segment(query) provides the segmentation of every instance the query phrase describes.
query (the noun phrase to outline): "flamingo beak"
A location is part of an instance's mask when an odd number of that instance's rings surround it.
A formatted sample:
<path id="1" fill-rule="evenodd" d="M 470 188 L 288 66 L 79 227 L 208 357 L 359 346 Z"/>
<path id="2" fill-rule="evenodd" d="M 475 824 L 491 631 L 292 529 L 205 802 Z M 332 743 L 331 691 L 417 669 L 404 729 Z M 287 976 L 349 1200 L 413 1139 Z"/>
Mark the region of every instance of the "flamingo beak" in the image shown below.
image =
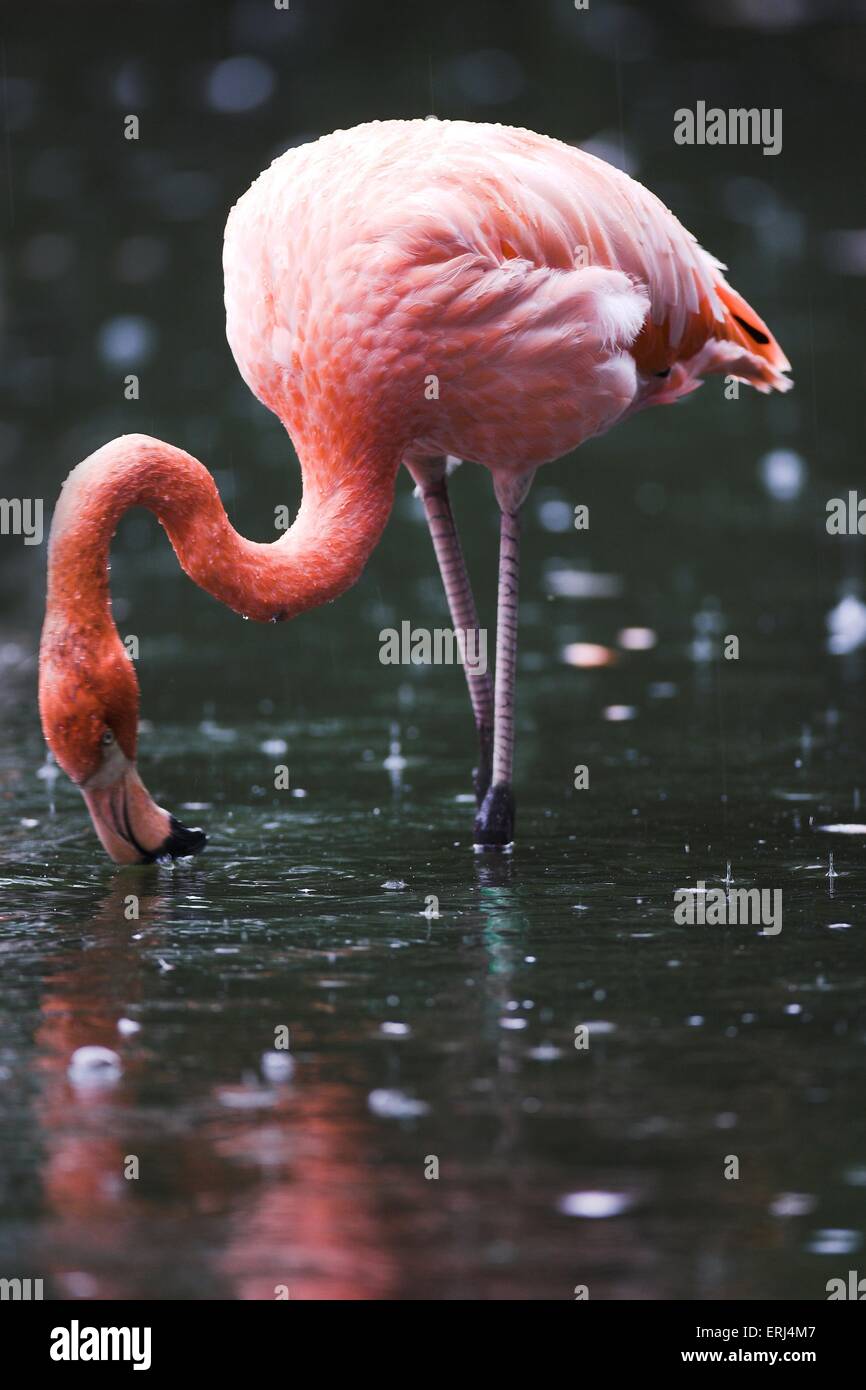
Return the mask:
<path id="1" fill-rule="evenodd" d="M 200 828 L 190 829 L 154 802 L 138 775 L 134 764 L 124 759 L 121 773 L 110 780 L 100 776 L 90 779 L 81 789 L 99 839 L 114 862 L 121 864 L 151 863 L 161 858 L 193 855 L 204 847 L 207 837 Z"/>

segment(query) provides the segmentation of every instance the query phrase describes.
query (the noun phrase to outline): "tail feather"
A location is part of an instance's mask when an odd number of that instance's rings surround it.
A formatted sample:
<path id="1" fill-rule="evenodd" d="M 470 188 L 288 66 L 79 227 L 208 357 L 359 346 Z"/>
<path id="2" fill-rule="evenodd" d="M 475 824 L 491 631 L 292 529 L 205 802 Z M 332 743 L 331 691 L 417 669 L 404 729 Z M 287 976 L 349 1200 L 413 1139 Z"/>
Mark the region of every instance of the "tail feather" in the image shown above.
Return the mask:
<path id="1" fill-rule="evenodd" d="M 791 381 L 781 375 L 790 369 L 790 363 L 768 327 L 750 305 L 720 276 L 716 284 L 716 292 L 725 309 L 724 322 L 718 326 L 716 336 L 744 348 L 750 359 L 757 359 L 763 369 L 758 368 L 760 380 L 764 381 L 768 387 L 783 390 L 790 389 Z"/>
<path id="2" fill-rule="evenodd" d="M 685 280 L 686 289 L 693 290 L 683 323 L 675 322 L 673 305 L 668 304 L 656 319 L 648 315 L 632 349 L 639 368 L 647 377 L 665 377 L 667 382 L 653 391 L 653 403 L 668 402 L 694 388 L 700 376 L 722 371 L 747 382 L 760 391 L 788 391 L 793 383 L 785 374 L 790 368 L 790 363 L 767 325 L 742 296 L 725 280 L 720 263 L 713 261 L 709 267 L 710 289 L 695 278 Z"/>
<path id="3" fill-rule="evenodd" d="M 677 382 L 678 372 L 683 371 L 682 385 L 687 389 L 694 389 L 702 377 L 720 373 L 748 383 L 764 395 L 774 390 L 783 393 L 793 388 L 793 380 L 784 374 L 784 370 L 760 354 L 760 347 L 745 347 L 733 339 L 710 337 L 696 355 L 686 363 L 678 364 L 671 375 L 670 386 L 672 390 Z M 785 358 L 774 343 L 783 363 Z M 682 390 L 675 394 L 685 394 Z"/>

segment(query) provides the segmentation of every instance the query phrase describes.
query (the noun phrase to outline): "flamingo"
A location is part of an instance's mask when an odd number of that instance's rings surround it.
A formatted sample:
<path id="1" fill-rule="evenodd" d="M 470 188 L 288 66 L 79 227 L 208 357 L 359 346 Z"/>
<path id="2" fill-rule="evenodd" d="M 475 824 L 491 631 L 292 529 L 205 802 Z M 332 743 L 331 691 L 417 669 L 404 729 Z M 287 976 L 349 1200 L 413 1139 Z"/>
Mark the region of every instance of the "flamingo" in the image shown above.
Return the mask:
<path id="1" fill-rule="evenodd" d="M 137 773 L 138 686 L 133 666 L 112 619 L 106 560 L 121 515 L 135 505 L 154 511 L 192 581 L 235 611 L 258 621 L 281 621 L 336 598 L 358 579 L 390 516 L 400 466 L 406 466 L 421 497 L 455 630 L 478 638 L 478 616 L 449 500 L 447 459 L 474 461 L 489 469 L 501 518 L 495 679 L 469 662 L 465 668 L 479 745 L 474 842 L 479 849 L 508 849 L 514 836 L 513 756 L 520 512 L 536 470 L 644 407 L 677 402 L 711 373 L 723 373 L 765 392 L 790 388 L 789 363 L 767 326 L 722 276 L 724 269 L 653 194 L 617 168 L 570 145 L 520 128 L 431 118 L 374 122 L 331 134 L 280 155 L 239 200 L 228 215 L 223 252 L 228 343 L 248 387 L 282 420 L 295 446 L 303 476 L 303 500 L 293 525 L 270 545 L 245 539 L 231 526 L 210 473 L 193 456 L 140 433 L 115 438 L 77 465 L 64 484 L 51 524 L 45 623 L 41 640 L 39 699 L 44 736 L 58 764 L 81 789 L 104 849 L 119 864 L 198 852 L 207 838 L 155 804 Z"/>

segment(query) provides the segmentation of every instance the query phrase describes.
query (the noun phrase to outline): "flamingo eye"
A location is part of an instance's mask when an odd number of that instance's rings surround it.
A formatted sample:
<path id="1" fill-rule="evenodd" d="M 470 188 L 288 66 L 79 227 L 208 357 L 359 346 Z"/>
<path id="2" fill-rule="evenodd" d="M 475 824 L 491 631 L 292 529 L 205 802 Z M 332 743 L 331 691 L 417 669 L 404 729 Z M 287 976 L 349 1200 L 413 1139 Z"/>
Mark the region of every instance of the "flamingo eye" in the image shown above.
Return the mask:
<path id="1" fill-rule="evenodd" d="M 114 743 L 114 734 L 110 729 L 106 729 L 102 736 L 101 741 L 103 746 L 109 746 Z"/>

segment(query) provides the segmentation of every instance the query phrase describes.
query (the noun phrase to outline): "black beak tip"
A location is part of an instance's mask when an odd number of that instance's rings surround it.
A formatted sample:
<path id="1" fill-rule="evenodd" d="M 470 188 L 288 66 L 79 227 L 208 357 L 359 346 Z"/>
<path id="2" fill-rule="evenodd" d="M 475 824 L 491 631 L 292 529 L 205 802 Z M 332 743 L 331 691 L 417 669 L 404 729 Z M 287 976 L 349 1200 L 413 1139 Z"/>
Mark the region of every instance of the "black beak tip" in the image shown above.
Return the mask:
<path id="1" fill-rule="evenodd" d="M 173 858 L 189 856 L 196 854 L 204 848 L 207 842 L 207 836 L 204 831 L 199 828 L 188 828 L 173 815 L 170 819 L 171 831 L 159 849 L 158 857 L 169 856 Z"/>

